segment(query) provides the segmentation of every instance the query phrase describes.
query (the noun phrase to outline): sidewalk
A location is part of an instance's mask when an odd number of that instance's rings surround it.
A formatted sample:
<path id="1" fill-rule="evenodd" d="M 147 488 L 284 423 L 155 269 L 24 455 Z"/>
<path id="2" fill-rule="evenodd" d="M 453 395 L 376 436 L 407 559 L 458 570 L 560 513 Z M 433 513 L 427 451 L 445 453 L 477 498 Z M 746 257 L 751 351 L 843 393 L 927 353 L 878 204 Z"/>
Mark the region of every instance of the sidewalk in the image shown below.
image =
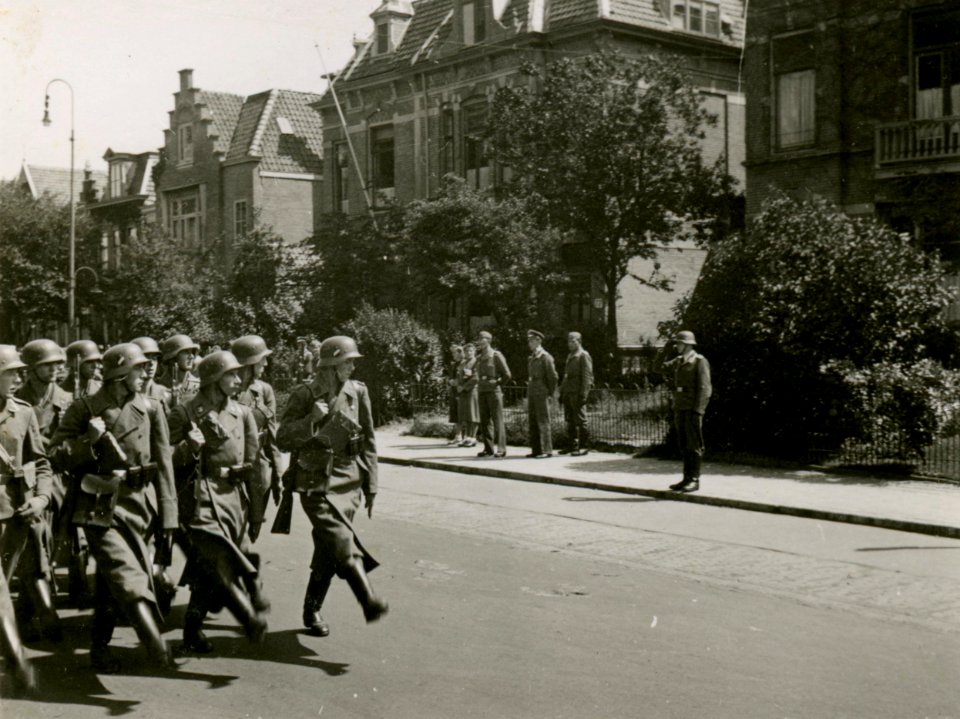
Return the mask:
<path id="1" fill-rule="evenodd" d="M 920 480 L 862 476 L 850 476 L 805 470 L 786 470 L 704 462 L 700 492 L 684 494 L 669 491 L 667 486 L 680 480 L 680 461 L 637 459 L 621 454 L 594 452 L 582 457 L 558 456 L 546 459 L 526 459 L 527 447 L 509 447 L 506 459 L 477 458 L 479 448 L 449 447 L 443 440 L 401 435 L 399 426 L 377 431 L 380 462 L 509 479 L 604 490 L 681 501 L 865 525 L 960 539 L 960 486 Z"/>

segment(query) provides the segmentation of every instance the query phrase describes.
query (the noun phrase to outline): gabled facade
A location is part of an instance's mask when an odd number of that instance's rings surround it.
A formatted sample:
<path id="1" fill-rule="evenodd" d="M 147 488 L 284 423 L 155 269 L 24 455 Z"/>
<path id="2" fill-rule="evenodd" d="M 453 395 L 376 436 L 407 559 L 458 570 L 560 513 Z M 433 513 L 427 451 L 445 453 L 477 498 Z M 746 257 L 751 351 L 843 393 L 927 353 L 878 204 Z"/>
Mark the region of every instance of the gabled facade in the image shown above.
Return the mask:
<path id="1" fill-rule="evenodd" d="M 325 184 L 321 209 L 352 214 L 367 213 L 367 200 L 358 177 L 362 176 L 375 210 L 392 200 L 403 202 L 434 196 L 444 175 L 454 173 L 479 189 L 504 181 L 505 168 L 499 167 L 482 140 L 489 104 L 497 89 L 509 83 L 530 81 L 518 73 L 524 60 L 543 65 L 564 56 L 577 56 L 612 45 L 628 56 L 650 53 L 671 53 L 680 57 L 702 91 L 705 106 L 719 117 L 716 128 L 707 128 L 703 154 L 709 163 L 724 155 L 729 173 L 744 183 L 744 102 L 737 83 L 744 24 L 742 0 L 419 0 L 386 0 L 371 16 L 375 28 L 368 39 L 355 41 L 355 56 L 334 78 L 333 85 L 346 119 L 346 133 L 330 91 L 320 103 L 324 126 Z M 624 282 L 619 320 L 621 349 L 656 338 L 656 323 L 670 314 L 650 315 L 647 290 L 631 279 Z M 579 329 L 602 322 L 606 312 L 597 278 L 578 277 L 578 289 L 566 299 L 564 324 Z M 703 253 L 690 247 L 683 255 L 677 272 L 669 266 L 675 253 L 665 252 L 661 271 L 677 278 L 676 292 L 667 295 L 670 305 L 699 274 Z M 469 332 L 489 320 L 466 302 L 438 310 L 438 325 Z M 348 131 L 357 158 L 355 166 L 346 139 Z"/>
<path id="2" fill-rule="evenodd" d="M 161 221 L 172 237 L 188 247 L 198 248 L 224 239 L 228 244 L 253 226 L 256 214 L 289 242 L 297 242 L 314 233 L 322 181 L 322 125 L 314 104 L 321 98 L 315 94 L 273 89 L 245 98 L 233 94 L 204 91 L 193 86 L 192 70 L 181 70 L 180 89 L 175 95 L 175 109 L 170 112 L 170 127 L 165 132 L 164 156 L 157 189 Z"/>
<path id="3" fill-rule="evenodd" d="M 61 204 L 68 204 L 70 200 L 70 170 L 66 168 L 43 167 L 30 164 L 24 161 L 15 183 L 36 200 L 45 194 Z M 101 171 L 94 171 L 87 168 L 73 170 L 73 184 L 75 201 L 79 204 L 86 204 L 96 200 L 96 194 L 106 186 L 107 175 Z"/>

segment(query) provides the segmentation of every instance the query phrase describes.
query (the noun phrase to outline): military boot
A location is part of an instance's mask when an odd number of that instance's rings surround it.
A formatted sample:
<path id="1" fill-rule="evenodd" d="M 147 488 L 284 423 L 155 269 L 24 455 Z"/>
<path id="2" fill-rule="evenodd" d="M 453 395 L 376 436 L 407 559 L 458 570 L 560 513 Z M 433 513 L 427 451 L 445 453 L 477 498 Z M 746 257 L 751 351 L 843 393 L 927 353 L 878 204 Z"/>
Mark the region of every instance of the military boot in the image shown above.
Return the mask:
<path id="1" fill-rule="evenodd" d="M 33 618 L 43 638 L 54 642 L 62 642 L 63 635 L 59 617 L 53 603 L 53 593 L 49 582 L 43 578 L 39 578 L 28 584 L 29 601 L 33 604 Z"/>
<path id="2" fill-rule="evenodd" d="M 365 618 L 368 623 L 376 621 L 388 612 L 388 604 L 374 593 L 361 561 L 356 558 L 343 565 L 343 575 L 363 609 Z"/>
<path id="3" fill-rule="evenodd" d="M 330 632 L 329 627 L 320 614 L 321 608 L 331 584 L 332 576 L 328 574 L 318 576 L 311 575 L 304 599 L 302 619 L 304 627 L 308 629 L 310 634 L 321 637 L 328 636 Z"/>
<path id="4" fill-rule="evenodd" d="M 227 606 L 244 628 L 248 637 L 252 643 L 259 643 L 263 640 L 267 627 L 267 622 L 265 617 L 255 609 L 250 597 L 235 583 L 231 582 L 224 587 Z"/>
<path id="5" fill-rule="evenodd" d="M 30 691 L 35 688 L 35 679 L 32 667 L 21 643 L 14 616 L 4 616 L 0 621 L 0 641 L 2 641 L 2 649 L 0 655 L 7 657 L 12 664 L 15 683 L 21 690 Z"/>
<path id="6" fill-rule="evenodd" d="M 112 653 L 109 646 L 116 624 L 116 615 L 113 607 L 109 600 L 105 602 L 99 601 L 95 606 L 91 629 L 91 645 L 90 654 L 91 666 L 97 673 L 115 674 L 120 671 L 121 663 Z M 97 600 L 103 600 L 102 596 L 98 593 Z"/>
<path id="7" fill-rule="evenodd" d="M 163 668 L 170 668 L 174 665 L 167 645 L 161 634 L 153 608 L 147 601 L 142 599 L 134 602 L 128 610 L 130 620 L 141 642 L 146 648 L 151 660 Z"/>

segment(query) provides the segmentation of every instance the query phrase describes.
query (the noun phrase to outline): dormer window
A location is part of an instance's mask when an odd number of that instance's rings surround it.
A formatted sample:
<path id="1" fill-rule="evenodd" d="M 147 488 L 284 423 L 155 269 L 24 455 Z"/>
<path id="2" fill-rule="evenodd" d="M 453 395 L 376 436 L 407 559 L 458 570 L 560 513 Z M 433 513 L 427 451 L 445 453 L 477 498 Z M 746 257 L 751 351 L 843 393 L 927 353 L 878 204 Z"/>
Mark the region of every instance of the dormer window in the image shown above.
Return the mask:
<path id="1" fill-rule="evenodd" d="M 486 39 L 486 6 L 487 0 L 469 0 L 462 3 L 462 20 L 463 42 L 466 45 L 471 45 L 482 42 Z"/>
<path id="2" fill-rule="evenodd" d="M 118 198 L 126 195 L 126 188 L 128 180 L 128 169 L 131 164 L 123 161 L 116 161 L 109 164 L 109 198 Z"/>
<path id="3" fill-rule="evenodd" d="M 390 50 L 390 30 L 388 22 L 382 22 L 376 26 L 376 54 L 380 55 L 388 53 Z"/>
<path id="4" fill-rule="evenodd" d="M 193 158 L 193 142 L 192 125 L 183 125 L 178 128 L 177 157 L 179 162 L 186 163 L 192 162 Z"/>
<path id="5" fill-rule="evenodd" d="M 675 28 L 719 38 L 721 27 L 721 17 L 719 3 L 702 0 L 672 0 L 671 7 L 672 23 Z"/>
<path id="6" fill-rule="evenodd" d="M 405 31 L 413 15 L 412 3 L 408 0 L 384 0 L 380 7 L 371 14 L 375 24 L 375 30 L 373 44 L 371 50 L 374 56 L 383 55 L 395 51 L 402 41 Z"/>

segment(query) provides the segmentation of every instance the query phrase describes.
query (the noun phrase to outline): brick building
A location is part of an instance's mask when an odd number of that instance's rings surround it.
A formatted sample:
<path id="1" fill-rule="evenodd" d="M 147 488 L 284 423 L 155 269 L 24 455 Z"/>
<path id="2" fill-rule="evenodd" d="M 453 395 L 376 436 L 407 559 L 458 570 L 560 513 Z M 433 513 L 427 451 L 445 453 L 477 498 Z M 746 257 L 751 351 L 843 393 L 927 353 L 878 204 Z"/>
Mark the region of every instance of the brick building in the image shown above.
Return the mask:
<path id="1" fill-rule="evenodd" d="M 704 157 L 710 163 L 723 154 L 730 174 L 743 181 L 745 107 L 737 82 L 744 21 L 742 0 L 553 0 L 387 0 L 371 14 L 375 30 L 369 39 L 355 41 L 355 55 L 333 80 L 359 166 L 355 168 L 331 92 L 318 104 L 323 116 L 326 165 L 322 210 L 359 214 L 368 210 L 357 172 L 363 177 L 375 208 L 392 199 L 403 202 L 432 196 L 444 175 L 454 173 L 480 189 L 502 181 L 502 170 L 484 150 L 481 138 L 488 105 L 496 89 L 517 78 L 519 64 L 525 60 L 544 65 L 563 56 L 595 51 L 602 46 L 615 46 L 627 55 L 664 51 L 679 55 L 701 89 L 706 107 L 718 116 L 717 126 L 706 130 Z M 625 349 L 656 337 L 656 321 L 671 315 L 650 294 L 658 294 L 627 279 L 622 289 L 619 345 Z M 588 275 L 578 278 L 576 290 L 564 301 L 564 326 L 581 328 L 602 323 L 606 313 L 599 280 Z M 668 305 L 693 285 L 703 261 L 701 250 L 664 252 L 661 271 L 677 278 L 676 292 L 668 295 Z M 432 310 L 438 325 L 470 331 L 486 320 L 468 301 Z"/>
<path id="2" fill-rule="evenodd" d="M 748 215 L 756 212 L 775 188 L 799 197 L 815 195 L 826 198 L 853 215 L 878 215 L 902 233 L 906 231 L 953 263 L 960 262 L 960 78 L 960 2 L 921 0 L 756 0 L 749 7 L 744 76 L 748 101 L 747 134 Z M 960 319 L 956 306 L 949 312 L 952 320 Z"/>
<path id="3" fill-rule="evenodd" d="M 314 233 L 322 182 L 322 123 L 314 104 L 321 98 L 316 94 L 275 89 L 244 97 L 238 95 L 202 90 L 193 86 L 192 69 L 180 70 L 180 85 L 170 117 L 170 127 L 165 132 L 164 154 L 157 187 L 160 218 L 170 235 L 188 247 L 200 247 L 225 239 L 226 245 L 252 227 L 256 218 L 293 244 Z"/>

